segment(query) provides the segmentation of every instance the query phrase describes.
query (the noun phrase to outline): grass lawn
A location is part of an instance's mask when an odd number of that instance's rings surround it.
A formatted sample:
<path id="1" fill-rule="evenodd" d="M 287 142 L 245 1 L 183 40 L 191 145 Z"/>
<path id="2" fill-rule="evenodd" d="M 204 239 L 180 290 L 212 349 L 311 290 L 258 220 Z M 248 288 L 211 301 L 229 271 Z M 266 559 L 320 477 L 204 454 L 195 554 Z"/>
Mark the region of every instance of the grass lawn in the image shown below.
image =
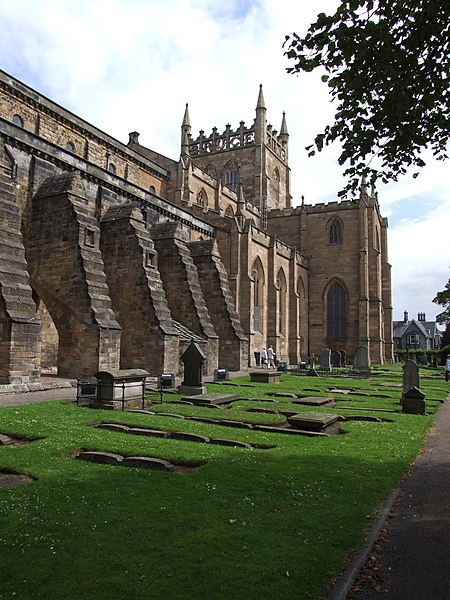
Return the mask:
<path id="1" fill-rule="evenodd" d="M 28 600 L 139 599 L 281 599 L 312 600 L 325 598 L 332 581 L 341 573 L 352 550 L 359 548 L 378 508 L 398 482 L 423 445 L 424 437 L 448 388 L 438 370 L 421 369 L 421 388 L 427 395 L 427 416 L 401 414 L 399 400 L 401 389 L 383 383 L 401 383 L 401 367 L 395 366 L 376 370 L 370 380 L 294 376 L 285 374 L 278 385 L 249 384 L 249 376 L 207 386 L 209 390 L 239 394 L 242 399 L 222 410 L 177 404 L 178 395 L 164 393 L 164 404 L 151 406 L 152 411 L 276 425 L 284 420 L 283 415 L 248 412 L 249 407 L 334 413 L 347 417 L 361 414 L 379 417 L 381 422 L 343 421 L 341 434 L 328 437 L 304 437 L 235 428 L 174 417 L 82 408 L 60 401 L 0 408 L 0 432 L 26 441 L 20 445 L 0 446 L 0 471 L 28 474 L 34 482 L 0 491 L 0 598 Z M 130 455 L 160 457 L 190 468 L 173 473 L 90 463 L 70 458 L 80 448 Z M 173 431 L 193 432 L 210 437 L 245 441 L 255 446 L 251 449 L 135 435 L 91 427 L 101 421 Z M 333 397 L 335 405 L 319 408 L 295 405 L 290 397 L 270 397 L 271 391 Z M 351 394 L 328 390 L 334 386 L 355 388 Z"/>

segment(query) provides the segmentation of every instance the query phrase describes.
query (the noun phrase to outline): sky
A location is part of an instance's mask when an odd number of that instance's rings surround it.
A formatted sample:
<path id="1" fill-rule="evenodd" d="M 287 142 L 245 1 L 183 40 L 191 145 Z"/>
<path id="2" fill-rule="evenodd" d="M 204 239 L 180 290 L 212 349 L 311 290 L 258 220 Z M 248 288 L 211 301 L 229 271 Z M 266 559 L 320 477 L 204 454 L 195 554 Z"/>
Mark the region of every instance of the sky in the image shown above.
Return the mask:
<path id="1" fill-rule="evenodd" d="M 284 110 L 289 132 L 289 162 L 292 174 L 293 205 L 299 205 L 303 194 L 308 205 L 336 201 L 338 191 L 344 186 L 343 169 L 338 164 L 339 147 L 330 147 L 309 159 L 305 148 L 333 117 L 334 107 L 319 73 L 291 75 L 286 70 L 291 64 L 284 54 L 285 36 L 295 32 L 302 36 L 319 12 L 334 13 L 338 1 L 293 2 L 289 0 L 104 0 L 0 0 L 0 68 L 125 144 L 131 131 L 139 131 L 140 143 L 177 161 L 180 151 L 180 128 L 185 106 L 188 102 L 193 137 L 202 129 L 207 136 L 215 125 L 221 133 L 228 123 L 235 130 L 243 120 L 248 127 L 253 122 L 260 83 L 263 87 L 268 121 L 279 131 Z M 449 238 L 450 212 L 449 162 L 439 162 L 424 154 L 426 165 L 417 179 L 408 174 L 396 183 L 377 185 L 381 214 L 388 219 L 389 262 L 392 266 L 393 318 L 401 321 L 405 309 L 412 318 L 425 311 L 427 320 L 433 320 L 442 309 L 431 301 L 449 280 L 450 250 Z"/>

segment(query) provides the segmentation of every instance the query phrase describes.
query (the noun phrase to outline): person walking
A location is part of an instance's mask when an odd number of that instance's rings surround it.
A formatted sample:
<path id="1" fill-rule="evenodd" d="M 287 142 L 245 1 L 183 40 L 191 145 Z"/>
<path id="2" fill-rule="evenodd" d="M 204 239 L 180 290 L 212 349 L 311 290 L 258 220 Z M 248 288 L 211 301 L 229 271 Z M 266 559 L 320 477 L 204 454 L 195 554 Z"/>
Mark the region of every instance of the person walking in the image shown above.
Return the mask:
<path id="1" fill-rule="evenodd" d="M 448 383 L 449 380 L 450 372 L 450 354 L 448 354 L 447 357 L 445 365 L 445 379 Z"/>
<path id="2" fill-rule="evenodd" d="M 268 362 L 268 356 L 267 351 L 265 347 L 263 347 L 261 353 L 261 367 L 264 368 L 267 366 Z"/>
<path id="3" fill-rule="evenodd" d="M 271 344 L 267 349 L 267 353 L 268 365 L 269 368 L 275 368 L 275 353 Z"/>

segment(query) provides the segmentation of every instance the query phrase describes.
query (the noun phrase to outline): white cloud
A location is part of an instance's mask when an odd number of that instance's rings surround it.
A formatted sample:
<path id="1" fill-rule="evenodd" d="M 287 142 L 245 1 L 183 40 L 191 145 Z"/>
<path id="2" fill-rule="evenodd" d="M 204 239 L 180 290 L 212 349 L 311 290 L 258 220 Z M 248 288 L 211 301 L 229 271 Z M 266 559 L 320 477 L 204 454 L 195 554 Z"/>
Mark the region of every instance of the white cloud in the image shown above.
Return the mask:
<path id="1" fill-rule="evenodd" d="M 176 159 L 179 153 L 180 129 L 185 103 L 189 102 L 193 136 L 202 128 L 208 134 L 214 125 L 221 131 L 228 122 L 235 129 L 243 119 L 248 126 L 253 121 L 259 85 L 263 84 L 269 122 L 278 130 L 285 110 L 290 136 L 290 161 L 294 202 L 298 205 L 302 193 L 308 203 L 333 201 L 344 182 L 337 160 L 338 148 L 328 148 L 314 158 L 308 159 L 304 148 L 333 116 L 333 110 L 326 87 L 316 74 L 293 76 L 285 73 L 289 62 L 283 54 L 284 36 L 294 31 L 302 35 L 319 11 L 332 12 L 338 0 L 318 0 L 308 3 L 285 0 L 175 0 L 64 0 L 0 0 L 2 68 L 93 124 L 126 143 L 130 131 L 139 130 L 141 143 Z M 412 315 L 424 311 L 432 318 L 440 310 L 429 301 L 448 279 L 449 254 L 445 244 L 446 236 L 445 225 L 450 221 L 450 200 L 445 172 L 449 165 L 431 161 L 418 179 L 404 178 L 399 183 L 378 188 L 382 214 L 389 217 L 389 252 L 392 265 L 394 316 L 400 320 L 405 308 Z"/>

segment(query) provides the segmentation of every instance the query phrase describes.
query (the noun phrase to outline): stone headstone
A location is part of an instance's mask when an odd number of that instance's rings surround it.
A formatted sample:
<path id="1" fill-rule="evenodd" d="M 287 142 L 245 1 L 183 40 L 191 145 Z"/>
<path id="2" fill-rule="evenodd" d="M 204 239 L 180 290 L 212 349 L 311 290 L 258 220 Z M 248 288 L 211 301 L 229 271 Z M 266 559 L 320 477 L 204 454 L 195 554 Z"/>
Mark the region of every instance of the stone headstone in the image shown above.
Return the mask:
<path id="1" fill-rule="evenodd" d="M 199 346 L 191 339 L 191 343 L 181 357 L 181 359 L 184 365 L 184 378 L 178 390 L 181 395 L 198 395 L 206 393 L 206 387 L 203 386 L 202 377 L 202 370 L 206 357 Z"/>
<path id="2" fill-rule="evenodd" d="M 425 414 L 426 408 L 426 404 L 425 395 L 416 387 L 414 387 L 409 390 L 405 392 L 402 398 L 402 412 L 409 414 Z"/>
<path id="3" fill-rule="evenodd" d="M 323 371 L 331 371 L 331 350 L 327 348 L 322 348 L 320 354 L 320 369 Z"/>
<path id="4" fill-rule="evenodd" d="M 315 368 L 315 355 L 312 353 L 309 357 L 309 367 L 308 372 L 307 374 L 311 376 L 317 376 L 318 374 L 316 369 Z"/>
<path id="5" fill-rule="evenodd" d="M 334 351 L 331 355 L 331 362 L 332 366 L 337 367 L 341 367 L 342 365 L 342 359 L 341 352 L 339 351 Z"/>
<path id="6" fill-rule="evenodd" d="M 340 352 L 341 356 L 341 366 L 345 367 L 347 364 L 347 355 L 345 350 L 341 350 Z"/>
<path id="7" fill-rule="evenodd" d="M 368 347 L 366 346 L 359 346 L 356 351 L 354 361 L 354 368 L 359 371 L 370 371 L 370 363 Z"/>
<path id="8" fill-rule="evenodd" d="M 420 388 L 419 368 L 416 362 L 412 360 L 406 360 L 403 366 L 403 396 L 407 392 L 413 388 Z"/>

